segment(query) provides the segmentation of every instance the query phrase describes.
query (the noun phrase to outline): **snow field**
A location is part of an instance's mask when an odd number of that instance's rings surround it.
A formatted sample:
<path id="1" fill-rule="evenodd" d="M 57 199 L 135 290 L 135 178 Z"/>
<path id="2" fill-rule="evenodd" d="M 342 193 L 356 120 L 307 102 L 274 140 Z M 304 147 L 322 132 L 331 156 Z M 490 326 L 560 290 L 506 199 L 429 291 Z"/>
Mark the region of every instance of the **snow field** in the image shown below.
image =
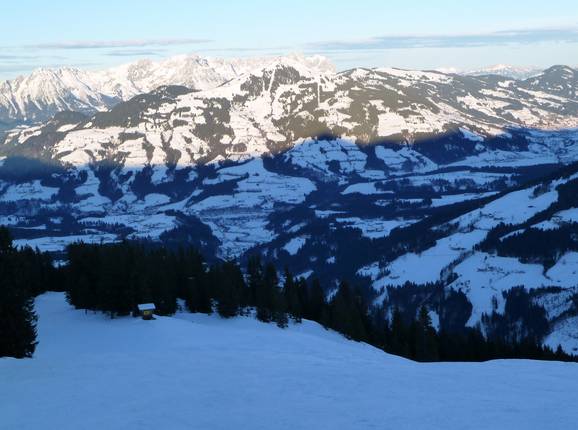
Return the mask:
<path id="1" fill-rule="evenodd" d="M 65 302 L 62 293 L 47 293 L 37 299 L 40 343 L 35 358 L 26 360 L 0 359 L 0 403 L 2 412 L 0 427 L 8 429 L 135 429 L 145 427 L 179 429 L 222 429 L 241 428 L 264 429 L 415 429 L 513 429 L 574 429 L 578 418 L 574 400 L 578 394 L 578 364 L 520 360 L 479 363 L 418 364 L 384 353 L 365 344 L 352 342 L 311 322 L 291 326 L 285 330 L 247 318 L 223 320 L 216 316 L 182 314 L 145 321 L 128 317 L 111 320 L 101 315 L 72 310 Z"/>

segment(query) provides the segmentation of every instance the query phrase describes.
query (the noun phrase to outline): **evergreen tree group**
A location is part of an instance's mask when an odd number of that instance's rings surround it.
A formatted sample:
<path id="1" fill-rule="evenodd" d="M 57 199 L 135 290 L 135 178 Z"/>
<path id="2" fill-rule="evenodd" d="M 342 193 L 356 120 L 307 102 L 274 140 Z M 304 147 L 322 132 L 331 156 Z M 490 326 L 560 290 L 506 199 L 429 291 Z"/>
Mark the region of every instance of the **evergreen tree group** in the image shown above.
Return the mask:
<path id="1" fill-rule="evenodd" d="M 225 319 L 254 312 L 255 318 L 266 323 L 274 323 L 283 328 L 291 321 L 298 323 L 305 319 L 314 321 L 353 340 L 367 342 L 387 352 L 418 361 L 482 361 L 498 358 L 575 359 L 559 351 L 555 352 L 541 345 L 537 336 L 503 337 L 503 330 L 492 332 L 484 336 L 479 328 L 463 328 L 459 331 L 435 330 L 429 312 L 425 306 L 419 307 L 415 315 L 403 313 L 397 307 L 391 310 L 383 306 L 372 306 L 361 290 L 342 281 L 330 295 L 330 300 L 318 280 L 307 283 L 303 278 L 295 278 L 286 268 L 280 280 L 276 266 L 271 262 L 263 263 L 258 256 L 249 257 L 245 270 L 235 261 L 226 261 L 209 266 L 198 252 L 191 249 L 172 251 L 162 248 L 152 249 L 129 243 L 110 245 L 74 245 L 69 248 L 69 263 L 66 268 L 67 292 L 70 303 L 77 307 L 107 312 L 111 317 L 129 314 L 140 302 L 154 302 L 162 315 L 176 312 L 178 299 L 182 299 L 190 312 L 210 313 L 216 312 Z M 519 298 L 516 303 L 524 298 L 518 290 L 513 290 Z"/>
<path id="2" fill-rule="evenodd" d="M 0 357 L 13 357 L 18 358 L 31 357 L 36 347 L 36 325 L 37 317 L 34 310 L 34 297 L 54 284 L 55 271 L 49 256 L 27 248 L 16 250 L 13 245 L 10 233 L 6 228 L 0 226 Z"/>
<path id="3" fill-rule="evenodd" d="M 236 261 L 224 261 L 209 265 L 196 250 L 188 248 L 170 249 L 162 247 L 127 242 L 104 245 L 74 243 L 68 247 L 68 264 L 55 269 L 46 255 L 27 249 L 18 252 L 13 248 L 6 230 L 0 229 L 0 316 L 0 355 L 27 357 L 33 353 L 35 344 L 35 317 L 32 298 L 43 290 L 64 290 L 69 303 L 79 309 L 103 312 L 113 318 L 136 313 L 138 303 L 154 302 L 160 315 L 171 315 L 179 309 L 179 303 L 188 311 L 209 314 L 215 312 L 225 319 L 250 314 L 265 323 L 274 323 L 282 328 L 305 319 L 317 322 L 326 328 L 334 330 L 353 340 L 367 342 L 387 352 L 419 361 L 480 361 L 498 358 L 522 358 L 576 360 L 559 349 L 555 352 L 541 345 L 534 331 L 522 333 L 514 339 L 502 337 L 503 329 L 484 334 L 477 327 L 451 331 L 444 327 L 436 331 L 427 308 L 423 305 L 415 311 L 403 312 L 396 306 L 374 306 L 360 288 L 352 286 L 345 282 L 324 289 L 318 279 L 308 282 L 285 269 L 281 277 L 273 262 L 264 262 L 257 256 L 249 258 L 244 269 Z M 512 311 L 522 307 L 528 299 L 516 289 L 512 294 Z M 518 320 L 508 320 L 506 324 L 513 325 Z"/>
<path id="4" fill-rule="evenodd" d="M 158 313 L 162 315 L 174 314 L 177 310 L 177 298 L 183 298 L 193 312 L 206 310 L 211 306 L 205 289 L 209 274 L 205 272 L 204 263 L 201 256 L 193 249 L 181 249 L 175 252 L 159 247 L 149 248 L 144 245 L 125 242 L 111 245 L 81 244 L 73 244 L 68 247 L 68 264 L 61 270 L 68 302 L 77 308 L 105 312 L 112 318 L 136 312 L 138 303 L 154 302 Z"/>

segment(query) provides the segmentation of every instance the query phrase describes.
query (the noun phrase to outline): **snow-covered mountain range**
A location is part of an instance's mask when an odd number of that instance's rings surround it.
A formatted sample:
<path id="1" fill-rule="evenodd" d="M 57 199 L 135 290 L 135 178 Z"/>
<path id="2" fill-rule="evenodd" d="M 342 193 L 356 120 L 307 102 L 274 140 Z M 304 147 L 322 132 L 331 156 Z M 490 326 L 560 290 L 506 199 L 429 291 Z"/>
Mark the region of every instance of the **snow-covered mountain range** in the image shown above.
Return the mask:
<path id="1" fill-rule="evenodd" d="M 172 66 L 148 63 L 90 75 L 103 91 L 64 84 L 52 88 L 79 95 L 74 104 L 64 95 L 60 107 L 38 107 L 39 112 L 72 108 L 37 124 L 7 131 L 0 146 L 0 223 L 10 225 L 18 242 L 57 252 L 73 241 L 101 242 L 146 238 L 170 244 L 190 242 L 212 257 L 245 257 L 256 252 L 287 265 L 295 273 L 320 276 L 330 288 L 340 278 L 356 279 L 378 303 L 384 300 L 409 310 L 427 303 L 440 328 L 481 324 L 485 330 L 504 330 L 517 335 L 522 323 L 505 319 L 504 312 L 521 299 L 510 290 L 522 285 L 531 304 L 519 318 L 540 308 L 543 324 L 530 333 L 555 346 L 560 342 L 569 352 L 578 347 L 578 244 L 574 239 L 578 221 L 578 97 L 578 70 L 556 65 L 526 80 L 490 75 L 475 76 L 394 69 L 355 69 L 337 73 L 324 59 L 294 56 L 233 62 L 181 58 Z M 86 72 L 59 72 L 64 82 Z"/>
<path id="2" fill-rule="evenodd" d="M 213 59 L 192 55 L 183 55 L 159 61 L 144 60 L 99 71 L 89 71 L 73 68 L 48 69 L 44 68 L 38 69 L 29 75 L 0 83 L 0 124 L 11 125 L 22 123 L 31 123 L 50 119 L 57 111 L 69 110 L 91 114 L 97 111 L 102 111 L 142 93 L 146 93 L 164 85 L 182 85 L 195 90 L 214 88 L 250 70 L 261 67 L 274 59 L 269 58 L 223 59 Z M 325 59 L 321 57 L 299 58 L 310 67 L 321 71 L 332 70 L 333 66 Z"/>
<path id="3" fill-rule="evenodd" d="M 247 58 L 229 59 L 207 58 L 194 55 L 183 55 L 156 61 L 146 59 L 104 70 L 90 71 L 67 67 L 55 69 L 42 68 L 12 80 L 8 80 L 0 83 L 0 125 L 4 128 L 21 124 L 31 124 L 50 119 L 57 111 L 70 110 L 90 114 L 110 108 L 122 101 L 126 101 L 136 95 L 149 92 L 161 86 L 172 85 L 182 85 L 195 90 L 203 90 L 215 88 L 245 73 L 264 67 L 279 58 Z M 484 76 L 491 75 L 520 80 L 524 80 L 542 73 L 538 68 L 510 66 L 501 64 L 480 69 L 462 72 L 452 71 L 447 72 L 469 76 Z M 308 57 L 293 55 L 293 59 L 301 62 L 321 74 L 335 72 L 335 68 L 328 59 L 318 56 Z"/>
<path id="4" fill-rule="evenodd" d="M 492 66 L 470 70 L 463 72 L 462 74 L 474 76 L 495 75 L 521 80 L 527 79 L 534 76 L 538 75 L 543 72 L 543 69 L 536 67 L 530 67 L 516 66 L 505 64 L 497 64 Z"/>

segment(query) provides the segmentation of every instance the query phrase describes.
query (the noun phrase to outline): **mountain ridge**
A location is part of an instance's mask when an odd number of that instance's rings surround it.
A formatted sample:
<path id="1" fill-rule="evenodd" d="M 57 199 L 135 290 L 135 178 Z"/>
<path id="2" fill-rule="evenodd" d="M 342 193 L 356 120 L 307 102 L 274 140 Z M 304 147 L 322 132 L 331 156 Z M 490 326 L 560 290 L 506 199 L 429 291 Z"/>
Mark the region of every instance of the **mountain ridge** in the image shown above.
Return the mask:
<path id="1" fill-rule="evenodd" d="M 261 68 L 269 63 L 285 59 L 299 62 L 320 73 L 336 73 L 335 67 L 326 57 L 294 54 L 288 56 L 227 59 L 207 58 L 192 54 L 178 56 L 156 61 L 146 59 L 101 70 L 92 71 L 71 67 L 53 68 L 39 68 L 28 75 L 24 75 L 0 83 L 0 123 L 5 123 L 4 128 L 21 124 L 29 124 L 49 120 L 57 111 L 72 110 L 90 114 L 108 109 L 139 94 L 150 92 L 160 86 L 173 85 L 183 85 L 195 90 L 202 90 L 214 88 L 253 70 Z M 517 68 L 513 66 L 500 65 L 475 71 L 456 73 L 465 76 L 483 76 L 492 75 L 519 79 L 532 77 L 541 73 L 537 69 L 531 69 L 537 72 L 521 76 L 526 68 Z"/>

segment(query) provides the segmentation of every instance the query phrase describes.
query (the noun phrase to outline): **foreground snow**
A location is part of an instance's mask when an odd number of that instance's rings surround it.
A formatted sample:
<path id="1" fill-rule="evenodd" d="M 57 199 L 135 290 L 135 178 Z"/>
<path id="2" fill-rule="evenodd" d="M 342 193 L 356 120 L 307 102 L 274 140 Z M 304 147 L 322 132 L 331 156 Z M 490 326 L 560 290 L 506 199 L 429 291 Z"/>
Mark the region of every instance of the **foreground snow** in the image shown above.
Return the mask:
<path id="1" fill-rule="evenodd" d="M 129 318 L 110 320 L 102 316 L 71 310 L 60 293 L 49 293 L 37 298 L 40 344 L 33 360 L 0 359 L 0 428 L 28 429 L 45 428 L 72 429 L 134 429 L 144 427 L 170 429 L 292 428 L 317 429 L 496 428 L 575 428 L 578 416 L 574 401 L 578 393 L 578 364 L 523 361 L 498 361 L 486 363 L 418 364 L 385 354 L 367 345 L 351 342 L 310 322 L 283 330 L 244 317 L 227 322 L 217 317 L 185 314 L 151 321 Z"/>

